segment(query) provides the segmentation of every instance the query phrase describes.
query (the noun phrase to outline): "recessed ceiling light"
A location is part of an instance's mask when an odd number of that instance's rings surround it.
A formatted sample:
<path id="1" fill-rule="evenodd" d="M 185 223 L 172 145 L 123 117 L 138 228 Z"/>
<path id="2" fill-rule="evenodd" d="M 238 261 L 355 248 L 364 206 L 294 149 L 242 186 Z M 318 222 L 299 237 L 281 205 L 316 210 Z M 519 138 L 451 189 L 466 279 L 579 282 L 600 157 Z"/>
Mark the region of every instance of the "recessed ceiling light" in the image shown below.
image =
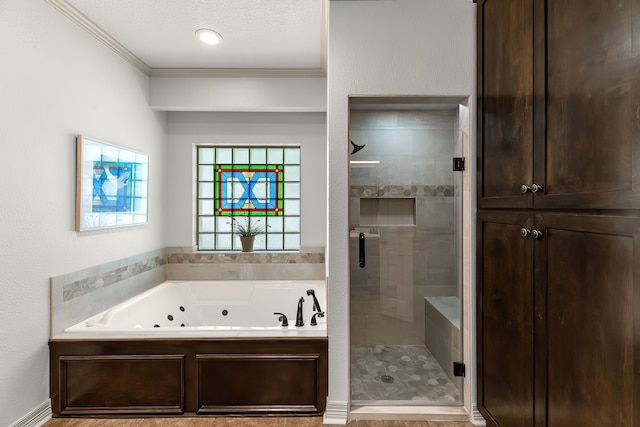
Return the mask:
<path id="1" fill-rule="evenodd" d="M 222 40 L 222 36 L 218 33 L 210 29 L 203 28 L 196 30 L 196 34 L 202 42 L 206 44 L 213 45 L 219 44 Z"/>

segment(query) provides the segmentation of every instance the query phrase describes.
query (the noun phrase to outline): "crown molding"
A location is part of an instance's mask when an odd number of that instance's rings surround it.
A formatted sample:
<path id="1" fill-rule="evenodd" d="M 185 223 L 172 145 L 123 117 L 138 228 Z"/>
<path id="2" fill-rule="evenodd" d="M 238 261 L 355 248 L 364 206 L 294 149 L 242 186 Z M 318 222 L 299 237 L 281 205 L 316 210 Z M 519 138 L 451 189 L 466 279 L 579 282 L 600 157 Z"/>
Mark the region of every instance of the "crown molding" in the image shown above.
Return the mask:
<path id="1" fill-rule="evenodd" d="M 322 78 L 326 77 L 326 73 L 322 68 L 312 69 L 286 69 L 278 68 L 268 69 L 246 68 L 152 68 L 149 77 L 172 78 L 274 78 Z"/>
<path id="2" fill-rule="evenodd" d="M 304 69 L 284 68 L 263 69 L 253 68 L 152 68 L 125 47 L 65 0 L 43 0 L 117 54 L 128 63 L 149 77 L 176 78 L 221 78 L 230 77 L 241 78 L 245 77 L 252 78 L 321 78 L 326 77 L 327 63 L 327 6 L 328 0 L 322 0 L 322 6 L 321 67 Z"/>
<path id="3" fill-rule="evenodd" d="M 121 44 L 75 8 L 65 0 L 44 0 L 50 5 L 83 29 L 97 40 L 102 43 L 144 74 L 149 76 L 151 72 L 151 68 Z"/>

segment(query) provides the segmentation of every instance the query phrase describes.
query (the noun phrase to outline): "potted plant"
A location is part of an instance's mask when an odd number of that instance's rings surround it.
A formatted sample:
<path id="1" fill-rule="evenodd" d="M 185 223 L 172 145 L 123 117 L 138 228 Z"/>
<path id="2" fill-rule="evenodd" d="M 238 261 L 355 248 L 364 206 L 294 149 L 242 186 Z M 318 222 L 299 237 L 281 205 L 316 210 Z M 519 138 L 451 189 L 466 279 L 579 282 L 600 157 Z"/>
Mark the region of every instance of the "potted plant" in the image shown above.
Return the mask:
<path id="1" fill-rule="evenodd" d="M 239 235 L 242 246 L 242 252 L 252 252 L 255 238 L 256 235 L 265 234 L 265 228 L 260 224 L 261 220 L 253 220 L 251 216 L 246 216 L 248 217 L 238 218 L 239 217 L 232 218 L 232 224 L 234 232 Z"/>

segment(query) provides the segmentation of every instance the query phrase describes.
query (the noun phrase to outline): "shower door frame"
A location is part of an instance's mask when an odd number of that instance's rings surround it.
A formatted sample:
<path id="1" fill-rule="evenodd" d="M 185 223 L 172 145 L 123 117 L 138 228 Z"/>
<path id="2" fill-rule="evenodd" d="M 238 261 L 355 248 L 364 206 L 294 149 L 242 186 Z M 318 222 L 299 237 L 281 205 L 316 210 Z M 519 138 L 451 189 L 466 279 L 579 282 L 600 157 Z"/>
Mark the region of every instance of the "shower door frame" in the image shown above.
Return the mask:
<path id="1" fill-rule="evenodd" d="M 351 402 L 351 393 L 349 393 L 350 408 L 349 415 L 350 419 L 407 419 L 424 420 L 435 419 L 457 421 L 482 420 L 477 408 L 475 391 L 476 383 L 475 353 L 474 349 L 475 335 L 474 327 L 475 305 L 473 305 L 475 289 L 475 262 L 473 258 L 475 238 L 475 187 L 472 183 L 476 172 L 474 136 L 473 131 L 473 97 L 401 97 L 359 96 L 350 98 L 349 114 L 351 113 L 352 101 L 364 100 L 364 103 L 371 104 L 378 102 L 385 105 L 390 110 L 394 110 L 394 105 L 407 104 L 435 104 L 454 103 L 458 105 L 457 116 L 458 124 L 456 137 L 466 163 L 461 179 L 455 178 L 455 182 L 461 181 L 461 219 L 457 220 L 456 227 L 462 227 L 456 238 L 461 246 L 457 250 L 457 266 L 459 273 L 461 320 L 460 328 L 462 361 L 467 369 L 462 380 L 461 401 L 459 405 L 431 405 L 421 404 L 407 405 L 404 401 L 392 405 L 388 404 L 380 405 L 375 404 L 355 405 Z M 350 189 L 351 171 L 349 171 L 349 184 Z M 348 121 L 351 128 L 351 116 Z M 349 332 L 349 344 L 352 336 Z M 351 295 L 349 286 L 349 301 Z"/>

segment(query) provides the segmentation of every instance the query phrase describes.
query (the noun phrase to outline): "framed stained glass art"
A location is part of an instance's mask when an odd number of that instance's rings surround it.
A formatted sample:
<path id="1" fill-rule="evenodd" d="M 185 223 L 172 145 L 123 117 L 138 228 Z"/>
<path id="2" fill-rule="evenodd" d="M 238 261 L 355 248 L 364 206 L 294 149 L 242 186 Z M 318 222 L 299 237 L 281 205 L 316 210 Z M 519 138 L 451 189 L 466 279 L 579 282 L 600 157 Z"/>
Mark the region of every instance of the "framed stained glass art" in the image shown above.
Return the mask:
<path id="1" fill-rule="evenodd" d="M 76 139 L 77 149 L 76 209 L 76 231 L 83 231 L 119 227 L 142 225 L 148 223 L 148 173 L 149 159 L 148 155 L 104 142 L 79 134 Z"/>

